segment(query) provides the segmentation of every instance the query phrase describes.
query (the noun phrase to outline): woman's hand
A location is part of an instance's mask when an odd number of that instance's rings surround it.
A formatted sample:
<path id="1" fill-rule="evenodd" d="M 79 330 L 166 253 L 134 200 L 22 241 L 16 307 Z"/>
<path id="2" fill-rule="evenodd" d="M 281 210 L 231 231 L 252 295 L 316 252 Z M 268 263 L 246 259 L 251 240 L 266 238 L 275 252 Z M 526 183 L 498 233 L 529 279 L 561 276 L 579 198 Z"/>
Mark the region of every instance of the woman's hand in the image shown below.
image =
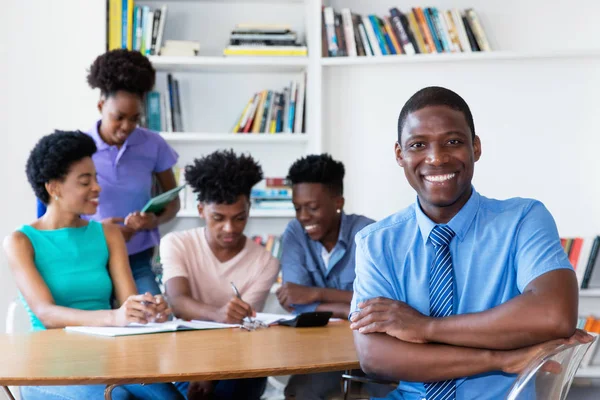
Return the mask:
<path id="1" fill-rule="evenodd" d="M 148 213 L 136 211 L 129 214 L 124 220 L 125 226 L 130 228 L 136 231 L 143 230 L 152 230 L 158 227 L 158 217 L 153 213 Z"/>
<path id="2" fill-rule="evenodd" d="M 113 326 L 126 326 L 132 323 L 136 323 L 145 324 L 156 318 L 157 314 L 157 305 L 155 299 L 149 292 L 141 295 L 135 295 L 129 296 L 119 309 L 114 310 L 114 315 Z M 163 308 L 163 312 L 169 308 Z"/>

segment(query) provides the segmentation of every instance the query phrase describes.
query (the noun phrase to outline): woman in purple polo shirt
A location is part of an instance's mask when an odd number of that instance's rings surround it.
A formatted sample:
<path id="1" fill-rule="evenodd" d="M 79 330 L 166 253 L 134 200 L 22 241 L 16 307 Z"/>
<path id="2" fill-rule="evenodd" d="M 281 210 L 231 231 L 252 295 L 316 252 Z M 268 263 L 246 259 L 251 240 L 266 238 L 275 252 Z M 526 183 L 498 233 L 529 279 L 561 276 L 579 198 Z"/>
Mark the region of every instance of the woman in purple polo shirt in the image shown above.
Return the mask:
<path id="1" fill-rule="evenodd" d="M 100 89 L 100 98 L 97 105 L 101 117 L 87 133 L 95 140 L 98 150 L 93 156 L 101 190 L 98 209 L 91 219 L 118 225 L 126 241 L 130 264 L 139 294 L 149 292 L 154 295 L 161 293 L 150 265 L 154 249 L 160 241 L 158 226 L 174 218 L 180 207 L 179 199 L 175 199 L 159 214 L 139 212 L 151 197 L 153 181 L 155 177 L 163 192 L 175 188 L 176 182 L 172 168 L 177 161 L 178 155 L 159 134 L 138 126 L 143 108 L 145 95 L 154 87 L 156 73 L 149 60 L 138 52 L 119 49 L 110 51 L 96 58 L 90 68 L 87 80 L 91 87 Z"/>

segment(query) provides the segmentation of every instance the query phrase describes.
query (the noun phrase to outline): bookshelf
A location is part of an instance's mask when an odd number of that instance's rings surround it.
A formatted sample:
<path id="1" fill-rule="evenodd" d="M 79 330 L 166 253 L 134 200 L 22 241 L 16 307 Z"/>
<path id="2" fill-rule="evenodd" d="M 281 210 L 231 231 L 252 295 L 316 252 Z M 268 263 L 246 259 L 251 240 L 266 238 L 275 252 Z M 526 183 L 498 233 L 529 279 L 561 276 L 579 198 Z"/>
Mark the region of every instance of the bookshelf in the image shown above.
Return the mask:
<path id="1" fill-rule="evenodd" d="M 592 51 L 585 50 L 565 51 L 514 52 L 508 51 L 500 51 L 465 53 L 427 54 L 418 54 L 410 56 L 402 55 L 393 55 L 373 57 L 337 57 L 321 58 L 321 65 L 324 67 L 331 67 L 361 65 L 376 65 L 399 64 L 424 63 L 448 63 L 461 62 L 510 61 L 525 61 L 530 60 L 535 61 L 547 59 L 576 59 L 600 58 L 600 49 Z"/>
<path id="2" fill-rule="evenodd" d="M 243 73 L 260 72 L 282 72 L 280 71 L 301 72 L 308 66 L 308 57 L 279 58 L 275 57 L 242 57 L 228 58 L 219 56 L 177 57 L 150 56 L 149 58 L 153 64 L 157 71 L 175 71 L 218 72 L 239 72 Z"/>
<path id="3" fill-rule="evenodd" d="M 254 209 L 250 208 L 250 218 L 272 218 L 291 219 L 295 217 L 295 211 L 286 209 L 281 210 L 277 209 Z M 179 212 L 177 216 L 180 218 L 197 218 L 198 214 L 197 210 L 193 209 L 186 209 Z"/>
<path id="4" fill-rule="evenodd" d="M 179 81 L 183 124 L 183 132 L 161 132 L 162 137 L 180 154 L 179 166 L 185 166 L 195 158 L 223 148 L 252 154 L 261 164 L 266 177 L 285 176 L 292 162 L 303 155 L 322 152 L 321 125 L 320 121 L 321 71 L 319 53 L 311 53 L 306 57 L 223 57 L 222 52 L 229 40 L 230 31 L 239 23 L 289 24 L 302 42 L 309 44 L 321 39 L 314 37 L 311 22 L 316 14 L 318 0 L 228 0 L 224 1 L 202 0 L 139 0 L 134 4 L 159 10 L 164 4 L 168 8 L 163 40 L 191 40 L 200 42 L 200 54 L 195 57 L 167 56 L 149 56 L 157 72 L 156 90 L 167 94 L 166 75 L 170 74 Z M 235 134 L 229 133 L 251 95 L 261 90 L 279 90 L 306 73 L 306 93 L 304 133 L 256 134 Z M 255 209 L 251 212 L 246 234 L 280 234 L 289 220 L 295 217 L 294 210 Z M 185 229 L 202 224 L 195 209 L 184 209 L 179 212 L 176 220 L 165 227 L 165 231 Z"/>
<path id="5" fill-rule="evenodd" d="M 305 134 L 288 134 L 284 133 L 278 134 L 243 134 L 225 133 L 197 132 L 161 132 L 161 136 L 168 142 L 173 144 L 178 143 L 212 142 L 231 143 L 270 143 L 274 144 L 281 143 L 305 143 L 309 141 L 309 136 Z"/>

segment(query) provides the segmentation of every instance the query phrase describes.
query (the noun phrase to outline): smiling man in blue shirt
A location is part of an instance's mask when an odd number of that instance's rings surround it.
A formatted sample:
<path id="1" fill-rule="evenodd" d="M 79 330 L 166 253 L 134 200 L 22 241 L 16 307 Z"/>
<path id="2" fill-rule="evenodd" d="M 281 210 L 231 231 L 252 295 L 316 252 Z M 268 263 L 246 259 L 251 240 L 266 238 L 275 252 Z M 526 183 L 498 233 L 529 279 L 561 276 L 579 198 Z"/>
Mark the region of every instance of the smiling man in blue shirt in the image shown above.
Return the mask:
<path id="1" fill-rule="evenodd" d="M 542 203 L 531 199 L 515 198 L 502 201 L 482 197 L 471 185 L 475 163 L 481 157 L 481 142 L 475 132 L 472 115 L 466 102 L 457 94 L 445 88 L 428 87 L 414 94 L 403 107 L 398 120 L 398 141 L 395 148 L 397 162 L 404 170 L 405 176 L 417 193 L 417 203 L 385 219 L 367 227 L 357 234 L 356 273 L 351 320 L 358 354 L 364 372 L 401 381 L 400 388 L 388 395 L 387 399 L 420 400 L 480 400 L 504 398 L 515 377 L 534 356 L 567 340 L 590 341 L 591 337 L 575 329 L 578 305 L 578 288 L 574 272 L 561 246 L 554 220 Z"/>

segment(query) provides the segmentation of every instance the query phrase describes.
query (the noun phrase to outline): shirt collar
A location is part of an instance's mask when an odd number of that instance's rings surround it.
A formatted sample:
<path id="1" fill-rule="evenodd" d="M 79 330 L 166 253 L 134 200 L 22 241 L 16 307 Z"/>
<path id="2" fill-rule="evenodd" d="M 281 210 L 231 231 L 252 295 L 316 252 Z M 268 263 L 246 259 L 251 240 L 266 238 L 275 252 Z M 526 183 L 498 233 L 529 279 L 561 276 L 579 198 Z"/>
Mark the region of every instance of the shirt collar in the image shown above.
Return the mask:
<path id="1" fill-rule="evenodd" d="M 348 225 L 347 216 L 342 210 L 341 215 L 341 219 L 339 232 L 338 237 L 338 243 L 342 243 L 345 247 L 348 243 L 346 242 L 348 242 L 347 237 L 349 236 L 350 232 L 348 231 L 350 227 Z"/>
<path id="2" fill-rule="evenodd" d="M 467 202 L 451 220 L 446 225 L 452 229 L 458 238 L 462 241 L 475 217 L 476 214 L 479 208 L 480 200 L 480 195 L 472 185 L 472 194 Z M 437 224 L 427 217 L 421 208 L 417 197 L 415 208 L 417 223 L 423 238 L 426 243 L 432 230 Z"/>
<path id="3" fill-rule="evenodd" d="M 90 135 L 94 140 L 96 144 L 98 150 L 102 150 L 111 147 L 111 145 L 107 144 L 101 137 L 99 133 L 99 127 L 102 120 L 98 120 L 94 125 L 90 131 Z M 139 144 L 143 142 L 143 137 L 141 133 L 140 134 L 140 129 L 136 127 L 126 140 L 123 146 L 126 147 Z"/>

